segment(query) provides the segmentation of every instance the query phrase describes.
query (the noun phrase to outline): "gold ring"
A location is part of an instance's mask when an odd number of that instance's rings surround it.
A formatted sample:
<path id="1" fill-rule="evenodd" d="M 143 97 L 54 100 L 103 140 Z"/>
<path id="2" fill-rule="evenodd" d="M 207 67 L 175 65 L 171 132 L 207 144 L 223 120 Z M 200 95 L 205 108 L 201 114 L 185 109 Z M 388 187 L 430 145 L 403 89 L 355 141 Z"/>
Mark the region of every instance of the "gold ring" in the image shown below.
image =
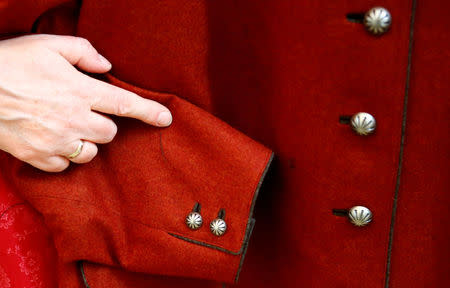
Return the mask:
<path id="1" fill-rule="evenodd" d="M 72 159 L 76 157 L 81 154 L 82 150 L 84 146 L 84 141 L 80 140 L 79 144 L 75 152 L 71 154 L 68 156 L 67 157 L 68 159 Z"/>

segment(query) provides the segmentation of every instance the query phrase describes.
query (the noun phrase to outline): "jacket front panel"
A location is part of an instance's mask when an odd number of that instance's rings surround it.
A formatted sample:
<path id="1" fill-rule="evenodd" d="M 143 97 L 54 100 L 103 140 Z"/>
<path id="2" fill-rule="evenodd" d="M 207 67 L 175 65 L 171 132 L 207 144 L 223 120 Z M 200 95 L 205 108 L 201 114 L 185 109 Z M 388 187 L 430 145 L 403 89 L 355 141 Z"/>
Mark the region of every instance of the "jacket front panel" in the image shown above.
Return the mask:
<path id="1" fill-rule="evenodd" d="M 278 157 L 272 177 L 260 197 L 257 209 L 257 223 L 238 287 L 274 287 L 281 284 L 287 287 L 355 287 L 363 283 L 371 288 L 384 286 L 393 200 L 396 186 L 408 53 L 411 5 L 409 1 L 393 1 L 357 3 L 351 1 L 327 2 L 301 2 L 278 1 L 264 7 L 255 3 L 237 5 L 225 3 L 210 5 L 211 55 L 210 67 L 215 107 L 221 118 L 272 148 Z M 378 5 L 388 8 L 394 20 L 391 31 L 379 37 L 374 37 L 366 32 L 360 24 L 347 21 L 346 14 L 365 10 Z M 348 126 L 338 122 L 341 115 L 351 115 L 361 111 L 371 113 L 377 120 L 377 129 L 374 135 L 363 137 L 355 135 Z M 374 220 L 369 226 L 361 228 L 353 227 L 346 218 L 333 215 L 332 209 L 347 209 L 356 205 L 368 206 L 374 214 Z M 247 65 L 251 65 L 253 73 L 245 74 Z M 249 100 L 242 91 L 251 91 Z M 233 43 L 233 48 L 229 50 L 227 43 Z"/>

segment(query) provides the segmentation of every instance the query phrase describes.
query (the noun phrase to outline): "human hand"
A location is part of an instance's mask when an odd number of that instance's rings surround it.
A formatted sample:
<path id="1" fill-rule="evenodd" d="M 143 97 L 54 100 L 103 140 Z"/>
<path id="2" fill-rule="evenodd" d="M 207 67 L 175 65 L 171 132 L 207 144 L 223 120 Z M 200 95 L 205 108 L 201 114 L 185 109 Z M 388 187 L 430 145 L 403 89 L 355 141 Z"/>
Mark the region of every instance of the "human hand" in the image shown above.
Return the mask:
<path id="1" fill-rule="evenodd" d="M 78 71 L 74 66 L 91 73 L 105 73 L 111 69 L 111 64 L 102 56 L 95 49 L 87 40 L 77 37 L 40 34 L 26 36 L 0 41 L 0 149 L 42 170 L 50 172 L 59 172 L 67 168 L 71 161 L 78 163 L 87 163 L 95 157 L 98 150 L 96 143 L 109 143 L 117 134 L 117 127 L 112 120 L 97 112 L 138 119 L 155 126 L 162 127 L 170 125 L 172 117 L 168 109 L 159 103 L 143 98 L 133 93 L 88 76 Z M 80 154 L 69 161 L 68 157 L 78 149 L 80 139 L 85 143 Z"/>

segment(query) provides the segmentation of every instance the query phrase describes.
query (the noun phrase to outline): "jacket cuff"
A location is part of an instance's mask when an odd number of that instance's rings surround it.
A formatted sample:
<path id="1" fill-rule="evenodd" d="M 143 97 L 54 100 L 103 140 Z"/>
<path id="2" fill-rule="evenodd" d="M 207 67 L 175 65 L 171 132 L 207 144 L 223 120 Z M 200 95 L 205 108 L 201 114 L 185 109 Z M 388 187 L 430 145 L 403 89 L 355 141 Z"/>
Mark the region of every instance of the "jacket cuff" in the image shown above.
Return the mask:
<path id="1" fill-rule="evenodd" d="M 44 215 L 46 222 L 53 234 L 57 250 L 65 262 L 85 261 L 90 263 L 117 267 L 133 272 L 207 279 L 231 283 L 236 282 L 254 224 L 252 214 L 257 193 L 272 158 L 272 152 L 207 112 L 174 95 L 145 90 L 125 83 L 109 75 L 106 80 L 113 84 L 164 104 L 171 110 L 174 120 L 169 128 L 156 128 L 132 119 L 115 119 L 120 131 L 113 142 L 101 148 L 97 157 L 89 164 L 74 166 L 62 173 L 54 174 L 42 172 L 11 158 L 0 163 L 3 173 L 9 173 L 12 184 L 34 207 Z M 196 231 L 188 229 L 185 219 L 196 203 L 200 204 L 204 225 Z M 224 209 L 227 232 L 219 237 L 212 234 L 208 224 Z M 95 269 L 91 269 L 85 273 L 87 278 L 95 278 Z"/>

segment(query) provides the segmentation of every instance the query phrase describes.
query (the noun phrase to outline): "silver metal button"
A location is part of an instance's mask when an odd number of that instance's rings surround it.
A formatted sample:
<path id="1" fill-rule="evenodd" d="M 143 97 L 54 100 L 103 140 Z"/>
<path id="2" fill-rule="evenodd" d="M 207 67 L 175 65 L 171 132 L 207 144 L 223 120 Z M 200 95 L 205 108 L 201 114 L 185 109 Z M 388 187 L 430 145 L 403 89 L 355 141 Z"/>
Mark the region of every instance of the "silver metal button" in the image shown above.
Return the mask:
<path id="1" fill-rule="evenodd" d="M 212 233 L 217 236 L 221 236 L 225 233 L 227 229 L 227 225 L 225 221 L 223 219 L 217 218 L 210 223 L 210 228 Z"/>
<path id="2" fill-rule="evenodd" d="M 352 128 L 358 135 L 362 135 L 365 136 L 371 134 L 375 131 L 376 127 L 376 121 L 374 117 L 370 114 L 365 112 L 359 112 L 351 117 L 350 122 L 350 124 Z"/>
<path id="3" fill-rule="evenodd" d="M 218 212 L 218 217 L 211 222 L 210 225 L 210 229 L 213 234 L 217 236 L 221 236 L 225 233 L 227 229 L 227 225 L 225 221 L 224 222 L 225 214 L 225 209 L 220 209 L 219 214 Z"/>
<path id="4" fill-rule="evenodd" d="M 195 230 L 199 229 L 202 225 L 203 224 L 203 220 L 201 214 L 197 212 L 191 212 L 186 218 L 186 224 L 190 229 Z"/>
<path id="5" fill-rule="evenodd" d="M 369 32 L 375 35 L 380 35 L 386 32 L 390 27 L 392 22 L 392 18 L 390 12 L 386 9 L 382 7 L 374 7 L 365 13 L 364 18 L 364 25 Z"/>
<path id="6" fill-rule="evenodd" d="M 368 225 L 372 220 L 373 216 L 371 211 L 366 207 L 362 206 L 355 206 L 351 208 L 350 208 L 348 212 L 348 217 L 351 223 L 355 225 L 356 226 L 360 227 Z"/>

